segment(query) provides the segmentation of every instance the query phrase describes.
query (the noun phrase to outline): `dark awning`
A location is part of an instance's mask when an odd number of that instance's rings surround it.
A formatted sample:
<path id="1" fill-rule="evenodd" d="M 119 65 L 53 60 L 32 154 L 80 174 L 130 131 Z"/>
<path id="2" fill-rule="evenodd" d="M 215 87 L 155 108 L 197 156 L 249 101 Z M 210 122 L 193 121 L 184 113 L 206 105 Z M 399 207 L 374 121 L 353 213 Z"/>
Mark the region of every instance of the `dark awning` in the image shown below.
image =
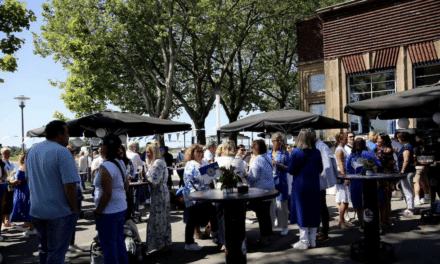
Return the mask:
<path id="1" fill-rule="evenodd" d="M 128 134 L 129 137 L 148 136 L 148 135 L 168 133 L 189 130 L 191 130 L 191 125 L 186 123 L 177 122 L 163 119 L 133 114 L 129 113 L 106 110 L 103 111 L 72 120 L 66 121 L 70 136 L 75 137 L 97 137 L 95 131 L 99 128 L 104 128 L 108 132 L 113 132 L 116 134 Z M 27 132 L 27 137 L 44 137 L 44 126 Z"/>
<path id="2" fill-rule="evenodd" d="M 380 119 L 414 118 L 431 117 L 435 113 L 440 111 L 440 83 L 423 86 L 403 92 L 399 92 L 354 103 L 347 104 L 344 109 L 344 113 L 352 114 L 369 118 L 374 119 L 377 117 Z"/>
<path id="3" fill-rule="evenodd" d="M 231 123 L 220 128 L 221 132 L 249 131 L 260 132 L 274 132 L 279 131 L 291 133 L 305 127 L 313 128 L 317 130 L 339 128 L 346 128 L 350 127 L 347 123 L 330 118 L 298 110 L 290 109 L 288 110 L 282 110 L 274 111 L 253 115 Z"/>

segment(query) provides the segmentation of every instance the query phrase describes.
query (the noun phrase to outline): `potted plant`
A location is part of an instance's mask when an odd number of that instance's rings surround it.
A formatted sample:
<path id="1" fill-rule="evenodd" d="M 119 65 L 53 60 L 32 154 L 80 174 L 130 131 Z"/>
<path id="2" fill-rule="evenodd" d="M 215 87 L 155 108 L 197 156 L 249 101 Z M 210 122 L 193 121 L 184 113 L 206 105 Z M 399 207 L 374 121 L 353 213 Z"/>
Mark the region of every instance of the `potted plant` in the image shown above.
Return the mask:
<path id="1" fill-rule="evenodd" d="M 370 176 L 377 172 L 377 169 L 373 160 L 365 160 L 363 164 L 363 168 L 364 168 L 366 172 L 365 175 Z"/>
<path id="2" fill-rule="evenodd" d="M 222 183 L 221 188 L 221 190 L 227 193 L 233 192 L 233 188 L 237 188 L 237 184 L 240 182 L 240 178 L 235 174 L 235 168 L 231 166 L 230 168 L 221 167 L 219 168 L 222 174 L 222 176 L 216 181 Z"/>

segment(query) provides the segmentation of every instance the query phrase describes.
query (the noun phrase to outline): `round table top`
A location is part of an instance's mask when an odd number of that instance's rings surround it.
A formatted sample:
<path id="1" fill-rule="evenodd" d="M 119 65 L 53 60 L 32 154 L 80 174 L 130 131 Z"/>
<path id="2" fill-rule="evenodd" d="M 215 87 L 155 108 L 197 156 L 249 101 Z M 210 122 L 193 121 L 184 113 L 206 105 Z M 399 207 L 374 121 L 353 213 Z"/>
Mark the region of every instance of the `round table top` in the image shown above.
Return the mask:
<path id="1" fill-rule="evenodd" d="M 129 186 L 132 187 L 142 186 L 147 185 L 151 183 L 147 181 L 145 182 L 131 182 L 130 181 Z"/>
<path id="2" fill-rule="evenodd" d="M 278 196 L 279 192 L 276 190 L 270 190 L 255 188 L 249 188 L 248 193 L 238 193 L 237 188 L 231 193 L 223 193 L 223 191 L 219 189 L 212 189 L 201 191 L 194 192 L 189 194 L 188 198 L 195 201 L 206 202 L 215 202 L 219 203 L 223 202 L 236 201 L 261 200 L 270 199 Z"/>
<path id="3" fill-rule="evenodd" d="M 384 174 L 386 173 L 373 173 L 375 174 L 369 176 L 357 174 L 352 174 L 340 175 L 337 177 L 341 179 L 354 180 L 394 180 L 401 179 L 407 177 L 407 173 L 402 174 L 398 173 Z"/>

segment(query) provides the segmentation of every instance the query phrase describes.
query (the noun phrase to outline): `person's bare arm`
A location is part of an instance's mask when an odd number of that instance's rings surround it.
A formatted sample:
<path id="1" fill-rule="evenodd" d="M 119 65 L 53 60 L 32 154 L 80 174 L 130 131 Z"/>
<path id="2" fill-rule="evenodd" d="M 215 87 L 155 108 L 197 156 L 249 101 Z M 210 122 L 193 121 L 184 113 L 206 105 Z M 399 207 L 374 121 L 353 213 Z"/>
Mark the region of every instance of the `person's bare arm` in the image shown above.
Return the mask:
<path id="1" fill-rule="evenodd" d="M 66 183 L 68 184 L 64 184 L 64 189 L 69 202 L 70 206 L 72 210 L 72 213 L 77 213 L 78 211 L 77 204 L 78 198 L 78 194 L 77 183 Z"/>
<path id="2" fill-rule="evenodd" d="M 345 165 L 343 161 L 344 159 L 344 155 L 342 150 L 340 148 L 336 153 L 336 157 L 337 163 L 339 170 L 340 171 L 342 175 L 344 175 L 346 174 Z"/>
<path id="3" fill-rule="evenodd" d="M 409 165 L 410 155 L 410 151 L 406 150 L 403 153 L 403 163 L 401 171 L 401 173 L 404 173 Z"/>

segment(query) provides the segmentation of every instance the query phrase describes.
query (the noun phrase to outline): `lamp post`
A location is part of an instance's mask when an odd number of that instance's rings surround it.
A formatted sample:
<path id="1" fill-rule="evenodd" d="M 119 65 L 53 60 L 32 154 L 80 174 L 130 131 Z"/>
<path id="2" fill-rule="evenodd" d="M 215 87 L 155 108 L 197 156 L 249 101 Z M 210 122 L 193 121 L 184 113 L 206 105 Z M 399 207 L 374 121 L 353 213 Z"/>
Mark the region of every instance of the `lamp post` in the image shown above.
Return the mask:
<path id="1" fill-rule="evenodd" d="M 22 152 L 23 154 L 25 150 L 24 147 L 24 119 L 23 110 L 25 106 L 25 101 L 31 99 L 22 95 L 18 96 L 20 97 L 14 97 L 14 99 L 19 100 L 19 107 L 21 108 L 22 120 Z"/>

